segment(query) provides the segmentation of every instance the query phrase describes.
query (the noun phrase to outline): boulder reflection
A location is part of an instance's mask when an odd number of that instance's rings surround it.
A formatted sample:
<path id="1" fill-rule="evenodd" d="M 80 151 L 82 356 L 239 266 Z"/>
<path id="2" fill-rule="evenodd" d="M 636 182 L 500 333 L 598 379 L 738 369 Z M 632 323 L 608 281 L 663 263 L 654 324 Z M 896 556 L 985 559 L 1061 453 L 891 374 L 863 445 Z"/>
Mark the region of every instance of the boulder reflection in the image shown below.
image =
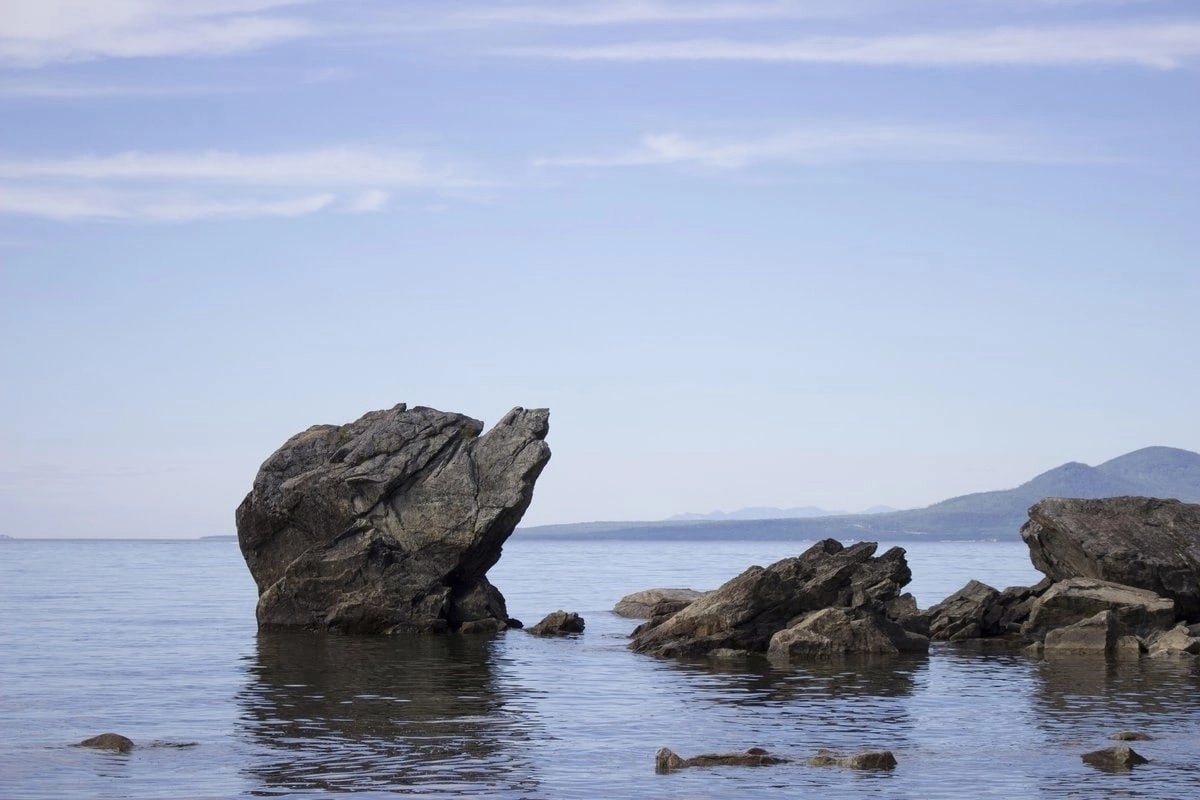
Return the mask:
<path id="1" fill-rule="evenodd" d="M 529 765 L 522 762 L 520 743 L 527 739 L 525 720 L 507 710 L 505 693 L 496 686 L 491 667 L 493 640 L 488 637 L 449 636 L 363 637 L 300 633 L 262 633 L 258 637 L 256 654 L 247 667 L 247 682 L 238 697 L 244 731 L 258 753 L 246 768 L 256 785 L 253 794 L 270 795 L 302 790 L 355 791 L 419 787 L 444 795 L 525 792 L 535 788 Z"/>

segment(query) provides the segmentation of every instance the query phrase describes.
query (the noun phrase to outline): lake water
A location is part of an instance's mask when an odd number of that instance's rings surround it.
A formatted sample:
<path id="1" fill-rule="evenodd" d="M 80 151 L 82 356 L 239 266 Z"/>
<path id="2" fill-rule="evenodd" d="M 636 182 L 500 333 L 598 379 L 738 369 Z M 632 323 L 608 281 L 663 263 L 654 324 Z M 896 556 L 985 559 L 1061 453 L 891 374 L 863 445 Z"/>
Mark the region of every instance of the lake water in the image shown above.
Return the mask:
<path id="1" fill-rule="evenodd" d="M 254 624 L 255 590 L 234 542 L 7 541 L 0 549 L 0 798 L 183 798 L 456 796 L 522 798 L 1033 798 L 1188 798 L 1200 795 L 1200 673 L 1193 659 L 1042 661 L 1012 654 L 981 654 L 941 645 L 927 657 L 776 668 L 754 662 L 713 665 L 660 660 L 627 652 L 624 639 L 635 624 L 607 611 L 625 593 L 654 586 L 714 587 L 746 567 L 802 552 L 804 543 L 510 541 L 491 577 L 508 598 L 510 613 L 530 624 L 559 607 L 583 613 L 588 629 L 580 638 L 540 639 L 516 630 L 496 637 L 361 638 L 304 634 L 258 636 Z M 975 577 L 1000 587 L 1037 581 L 1020 542 L 907 544 L 915 594 L 925 607 Z M 819 749 L 891 748 L 900 764 L 891 772 L 865 773 L 804 765 L 691 769 L 663 776 L 653 772 L 654 752 L 664 745 L 685 756 L 757 746 L 802 759 Z M 1139 729 L 1157 737 L 1134 745 L 1152 763 L 1120 775 L 1083 765 L 1081 753 L 1113 744 L 1107 735 L 1122 729 Z M 126 734 L 140 746 L 125 755 L 70 746 L 85 737 L 111 730 Z"/>

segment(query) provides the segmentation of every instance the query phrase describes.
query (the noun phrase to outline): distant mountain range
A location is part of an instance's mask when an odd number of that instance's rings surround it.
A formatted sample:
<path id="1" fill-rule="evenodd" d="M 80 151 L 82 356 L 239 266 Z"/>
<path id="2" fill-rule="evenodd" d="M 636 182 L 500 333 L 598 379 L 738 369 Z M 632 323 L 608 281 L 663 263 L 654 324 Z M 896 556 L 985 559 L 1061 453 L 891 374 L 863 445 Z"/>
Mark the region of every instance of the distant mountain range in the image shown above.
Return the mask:
<path id="1" fill-rule="evenodd" d="M 595 522 L 521 528 L 517 534 L 523 538 L 556 538 L 567 536 L 614 539 L 798 539 L 824 538 L 889 540 L 1015 539 L 1031 505 L 1044 497 L 1072 497 L 1091 498 L 1128 495 L 1174 498 L 1189 502 L 1200 502 L 1200 454 L 1176 448 L 1148 446 L 1092 467 L 1078 462 L 1065 463 L 1011 489 L 976 493 L 951 498 L 921 509 L 886 512 L 781 518 L 677 518 L 656 522 Z"/>
<path id="2" fill-rule="evenodd" d="M 706 513 L 681 513 L 669 517 L 667 521 L 736 520 L 788 519 L 847 515 L 852 512 L 841 510 L 829 510 L 814 506 L 787 508 L 769 507 L 748 507 L 728 512 L 719 510 Z M 887 506 L 874 506 L 857 513 L 864 514 L 886 513 L 898 510 Z"/>

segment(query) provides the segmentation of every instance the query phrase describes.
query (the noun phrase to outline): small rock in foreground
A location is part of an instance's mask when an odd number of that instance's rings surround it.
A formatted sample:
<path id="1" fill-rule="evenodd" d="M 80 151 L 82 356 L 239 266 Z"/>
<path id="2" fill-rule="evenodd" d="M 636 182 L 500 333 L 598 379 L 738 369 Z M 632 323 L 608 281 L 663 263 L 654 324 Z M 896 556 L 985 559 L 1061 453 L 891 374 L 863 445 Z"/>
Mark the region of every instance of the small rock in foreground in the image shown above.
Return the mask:
<path id="1" fill-rule="evenodd" d="M 667 748 L 661 748 L 656 754 L 656 771 L 661 773 L 689 767 L 728 766 L 765 766 L 789 763 L 789 759 L 773 756 L 762 748 L 754 747 L 742 753 L 704 754 L 685 759 Z"/>
<path id="2" fill-rule="evenodd" d="M 827 750 L 820 750 L 816 755 L 810 758 L 808 763 L 813 766 L 839 766 L 852 769 L 869 770 L 889 770 L 897 767 L 897 761 L 891 751 L 872 751 L 855 754 L 848 756 L 842 756 Z"/>
<path id="3" fill-rule="evenodd" d="M 102 749 L 114 750 L 122 753 L 128 752 L 134 747 L 134 743 L 126 737 L 116 733 L 106 732 L 79 742 L 80 746 Z"/>
<path id="4" fill-rule="evenodd" d="M 1104 749 L 1087 753 L 1082 756 L 1083 762 L 1107 771 L 1125 771 L 1130 769 L 1135 765 L 1148 763 L 1148 760 L 1127 746 L 1115 746 Z"/>
<path id="5" fill-rule="evenodd" d="M 558 610 L 548 615 L 537 624 L 527 629 L 529 633 L 541 636 L 561 635 L 582 633 L 585 628 L 585 620 L 577 613 Z"/>

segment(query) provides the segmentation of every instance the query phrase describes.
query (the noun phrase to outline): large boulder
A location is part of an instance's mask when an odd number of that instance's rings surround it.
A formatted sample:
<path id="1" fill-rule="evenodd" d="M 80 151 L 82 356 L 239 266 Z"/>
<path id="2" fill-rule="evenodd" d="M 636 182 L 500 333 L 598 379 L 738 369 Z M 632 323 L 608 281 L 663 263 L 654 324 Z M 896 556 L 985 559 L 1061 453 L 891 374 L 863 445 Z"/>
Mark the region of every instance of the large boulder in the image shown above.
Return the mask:
<path id="1" fill-rule="evenodd" d="M 864 542 L 847 547 L 834 540 L 826 538 L 799 556 L 785 559 L 765 568 L 756 565 L 672 615 L 656 617 L 633 632 L 631 646 L 634 651 L 663 656 L 701 656 L 723 648 L 765 653 L 773 635 L 799 621 L 801 615 L 831 607 L 882 610 L 912 578 L 902 548 L 894 548 L 875 558 L 876 543 Z"/>
<path id="2" fill-rule="evenodd" d="M 501 629 L 509 625 L 504 598 L 485 578 L 532 499 L 533 485 L 549 458 L 547 409 L 512 409 L 485 435 L 482 422 L 460 414 L 402 405 L 369 413 L 346 425 L 317 425 L 292 437 L 263 464 L 236 515 L 239 544 L 259 591 L 257 615 L 260 628 L 301 628 L 376 633 Z"/>
<path id="3" fill-rule="evenodd" d="M 1021 529 L 1021 537 L 1027 543 L 1034 566 L 1055 581 L 1077 578 L 1094 578 L 1144 589 L 1174 600 L 1178 617 L 1191 621 L 1200 620 L 1200 505 L 1177 501 L 1139 497 L 1116 497 L 1103 499 L 1073 499 L 1049 498 L 1036 503 L 1029 511 L 1029 519 Z"/>

